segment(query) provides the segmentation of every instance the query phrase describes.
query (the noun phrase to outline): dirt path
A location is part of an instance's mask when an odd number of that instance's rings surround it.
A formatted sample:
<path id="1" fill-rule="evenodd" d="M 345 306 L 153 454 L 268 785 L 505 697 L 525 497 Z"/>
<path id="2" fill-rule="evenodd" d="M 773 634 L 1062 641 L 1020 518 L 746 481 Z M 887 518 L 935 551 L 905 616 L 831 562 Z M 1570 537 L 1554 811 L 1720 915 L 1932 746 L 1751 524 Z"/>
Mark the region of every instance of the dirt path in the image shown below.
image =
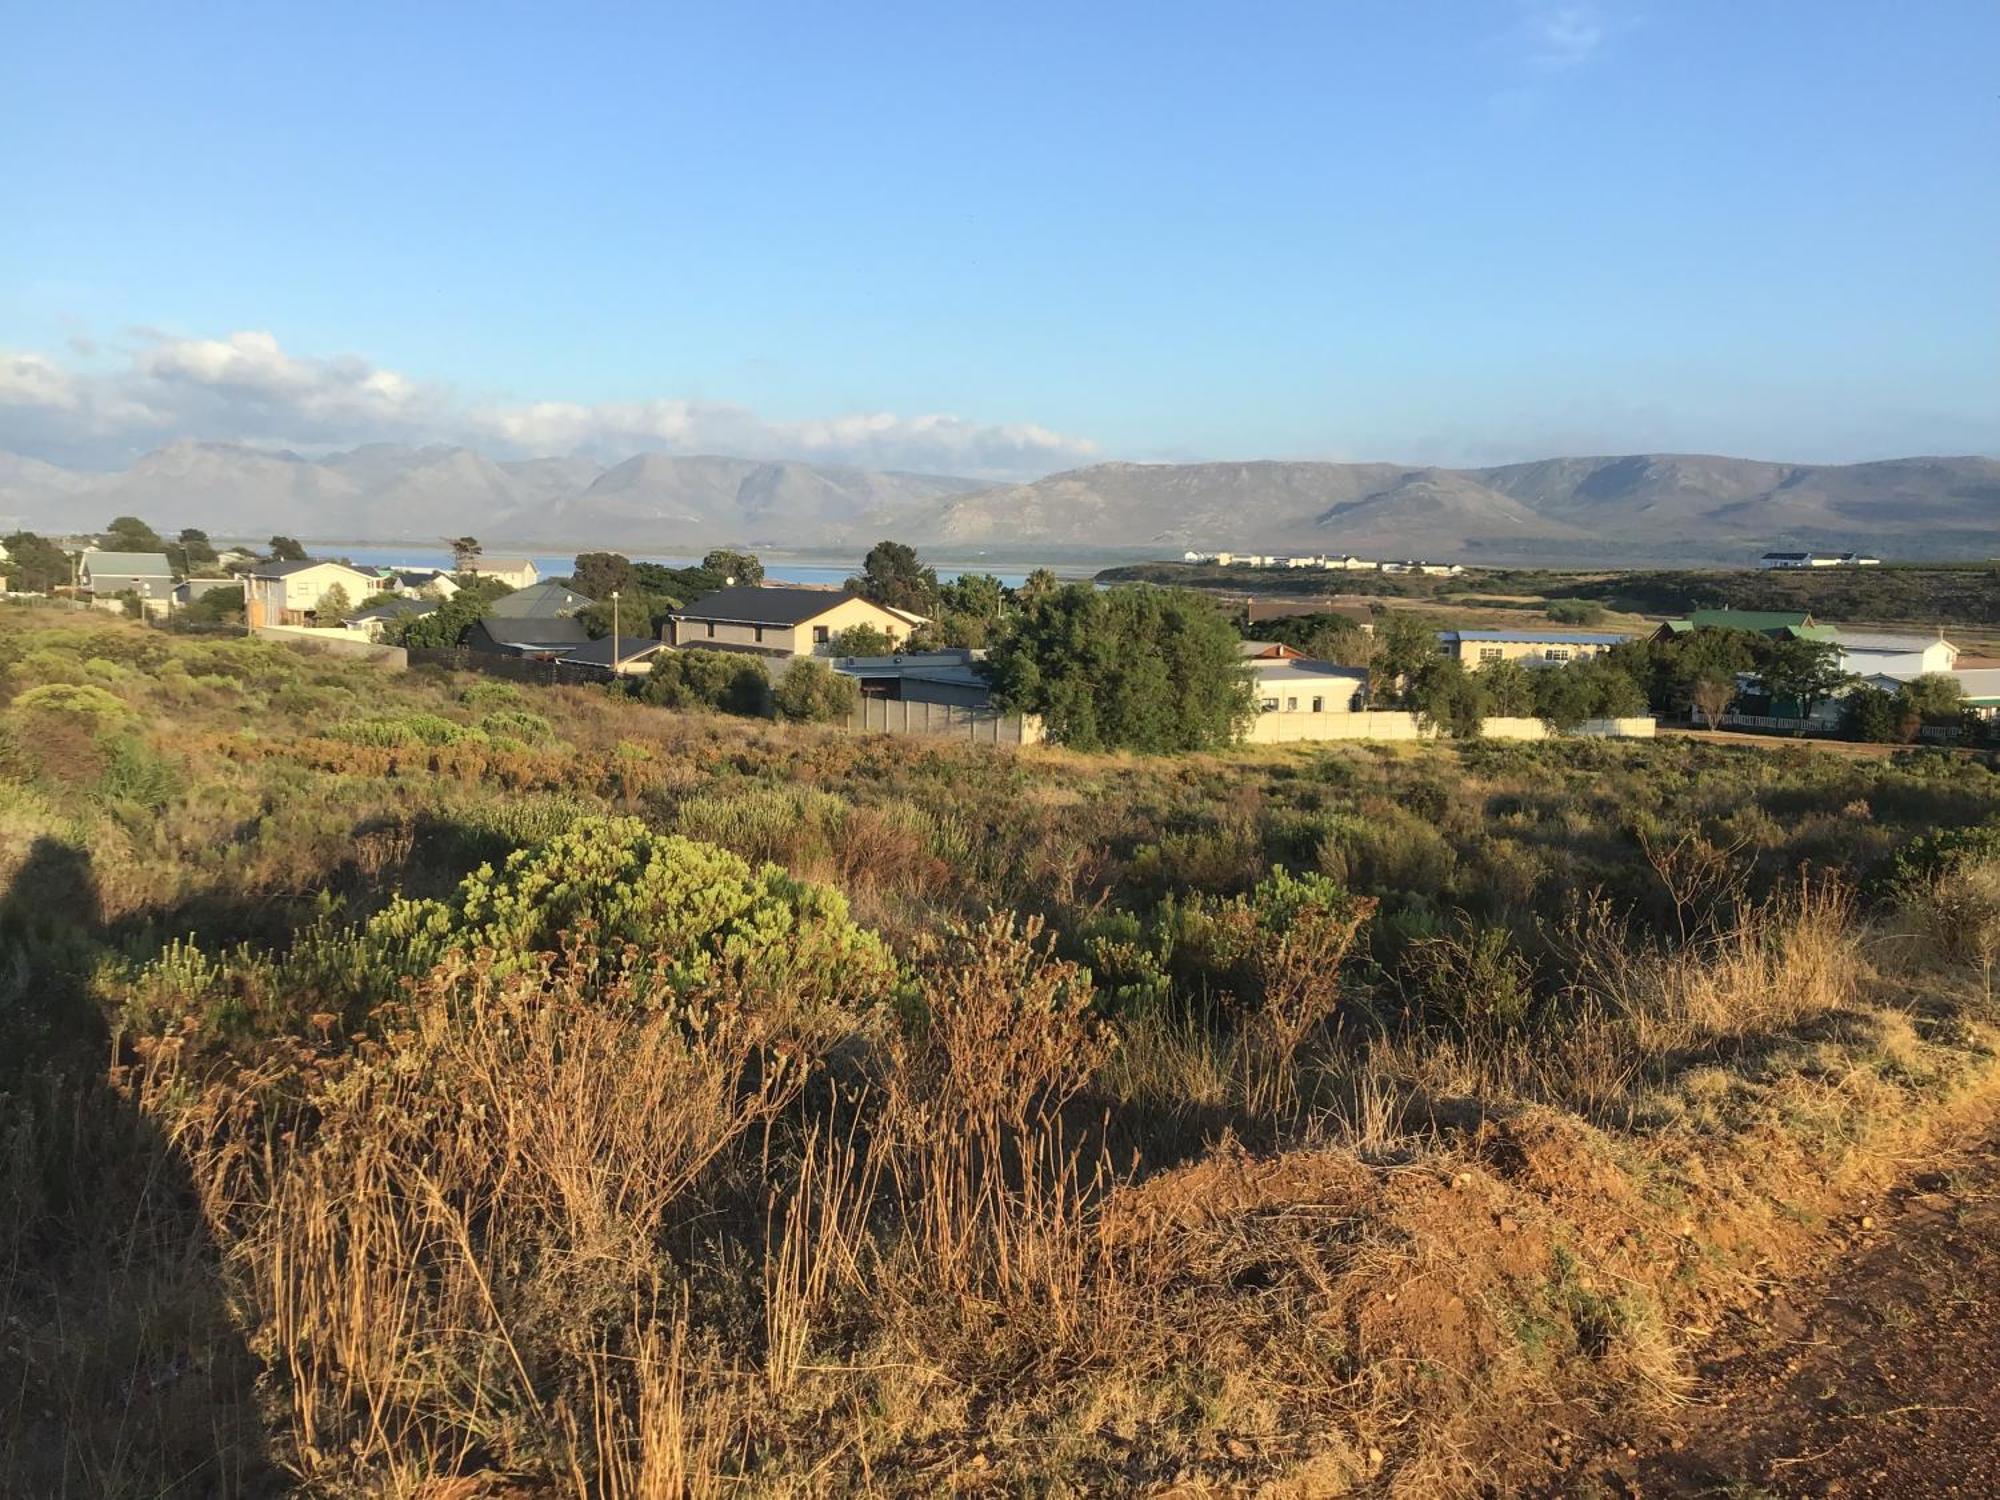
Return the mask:
<path id="1" fill-rule="evenodd" d="M 1574 1495 L 1895 1497 L 2000 1495 L 2000 1135 L 1919 1177 L 1845 1227 L 1849 1242 L 1826 1272 L 1726 1330 L 1700 1366 L 1693 1401 L 1643 1442 L 1605 1445 L 1573 1464 L 1559 1493 Z"/>

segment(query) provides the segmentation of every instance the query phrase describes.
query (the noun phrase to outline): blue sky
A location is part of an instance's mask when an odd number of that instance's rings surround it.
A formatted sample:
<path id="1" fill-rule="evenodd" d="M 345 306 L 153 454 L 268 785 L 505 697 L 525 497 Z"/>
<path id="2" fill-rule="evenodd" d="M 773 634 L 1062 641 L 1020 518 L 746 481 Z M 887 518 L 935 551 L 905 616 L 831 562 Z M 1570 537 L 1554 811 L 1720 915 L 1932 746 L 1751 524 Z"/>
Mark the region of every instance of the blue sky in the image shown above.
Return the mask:
<path id="1" fill-rule="evenodd" d="M 2000 17 L 1990 0 L 1604 0 L 1042 5 L 99 5 L 13 6 L 0 77 L 0 449 L 105 464 L 178 436 L 306 445 L 437 438 L 520 452 L 688 447 L 1005 474 L 1101 459 L 1328 457 L 1459 463 L 1658 447 L 1820 460 L 2000 449 Z"/>

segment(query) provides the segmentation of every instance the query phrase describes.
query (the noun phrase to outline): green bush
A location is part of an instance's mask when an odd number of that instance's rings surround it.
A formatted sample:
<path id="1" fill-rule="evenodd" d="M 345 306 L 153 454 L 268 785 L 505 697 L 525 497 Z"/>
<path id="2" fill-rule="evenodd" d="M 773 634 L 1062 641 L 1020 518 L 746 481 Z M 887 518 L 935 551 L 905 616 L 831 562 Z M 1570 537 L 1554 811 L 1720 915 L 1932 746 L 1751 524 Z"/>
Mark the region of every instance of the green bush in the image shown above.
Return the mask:
<path id="1" fill-rule="evenodd" d="M 556 736 L 549 720 L 537 714 L 523 710 L 506 709 L 486 714 L 481 720 L 479 727 L 484 733 L 497 738 L 510 738 L 532 746 L 547 743 Z"/>
<path id="2" fill-rule="evenodd" d="M 639 696 L 648 703 L 670 708 L 708 708 L 751 717 L 768 713 L 771 695 L 770 677 L 762 659 L 740 654 L 697 649 L 683 649 L 658 652 L 648 676 L 639 687 Z"/>
<path id="3" fill-rule="evenodd" d="M 859 686 L 852 677 L 834 671 L 823 662 L 810 658 L 800 658 L 792 662 L 772 690 L 773 705 L 779 715 L 795 722 L 830 722 L 844 719 L 853 712 L 859 701 Z"/>

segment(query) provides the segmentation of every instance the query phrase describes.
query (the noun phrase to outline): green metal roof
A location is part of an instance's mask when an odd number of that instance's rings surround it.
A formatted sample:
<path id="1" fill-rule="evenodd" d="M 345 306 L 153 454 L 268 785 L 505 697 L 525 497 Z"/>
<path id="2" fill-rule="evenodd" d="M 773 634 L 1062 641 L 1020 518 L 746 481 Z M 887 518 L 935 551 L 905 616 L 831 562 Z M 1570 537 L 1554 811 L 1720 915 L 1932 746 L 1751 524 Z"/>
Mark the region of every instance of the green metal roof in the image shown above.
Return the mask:
<path id="1" fill-rule="evenodd" d="M 1744 630 L 1761 632 L 1812 627 L 1814 622 L 1810 613 L 1802 611 L 1759 611 L 1711 609 L 1692 611 L 1687 620 L 1692 628 L 1714 628 Z"/>

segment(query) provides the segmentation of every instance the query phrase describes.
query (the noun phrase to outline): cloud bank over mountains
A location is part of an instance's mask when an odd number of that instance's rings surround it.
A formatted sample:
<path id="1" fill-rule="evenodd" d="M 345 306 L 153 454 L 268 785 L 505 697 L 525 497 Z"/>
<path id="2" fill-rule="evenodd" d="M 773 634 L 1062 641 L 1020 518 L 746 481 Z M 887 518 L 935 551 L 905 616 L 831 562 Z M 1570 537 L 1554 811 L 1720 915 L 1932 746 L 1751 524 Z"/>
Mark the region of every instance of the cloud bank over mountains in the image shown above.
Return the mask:
<path id="1" fill-rule="evenodd" d="M 0 350 L 0 449 L 75 467 L 114 468 L 157 446 L 188 439 L 313 452 L 377 442 L 466 444 L 519 457 L 572 454 L 618 460 L 638 451 L 728 455 L 1003 479 L 1029 478 L 1086 461 L 1096 452 L 1090 441 L 1033 424 L 986 424 L 947 414 L 848 413 L 807 420 L 774 420 L 742 406 L 671 397 L 595 404 L 555 401 L 484 403 L 354 356 L 320 357 L 290 353 L 267 331 L 239 331 L 222 338 L 192 338 L 147 331 L 122 365 L 66 364 L 45 354 Z"/>

